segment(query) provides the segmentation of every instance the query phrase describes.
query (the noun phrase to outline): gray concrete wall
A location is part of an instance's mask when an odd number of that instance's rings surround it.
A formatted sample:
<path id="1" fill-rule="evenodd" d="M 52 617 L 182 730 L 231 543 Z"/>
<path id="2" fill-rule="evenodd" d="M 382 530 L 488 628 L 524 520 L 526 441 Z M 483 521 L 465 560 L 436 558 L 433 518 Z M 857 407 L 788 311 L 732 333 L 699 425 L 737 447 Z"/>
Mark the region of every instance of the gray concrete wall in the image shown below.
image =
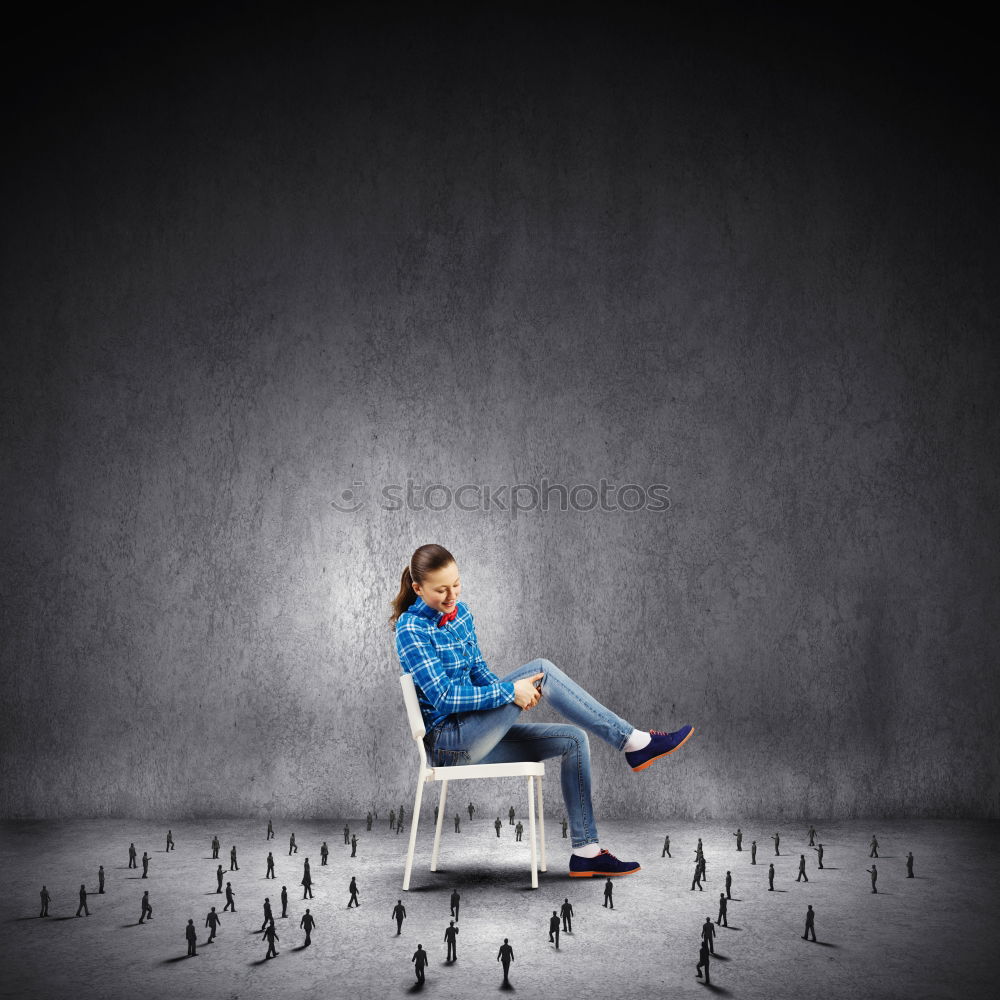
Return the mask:
<path id="1" fill-rule="evenodd" d="M 315 13 L 293 20 L 156 21 L 89 36 L 90 47 L 26 51 L 10 116 L 3 249 L 3 613 L 0 817 L 360 814 L 371 803 L 411 803 L 415 754 L 405 735 L 388 606 L 412 549 L 435 540 L 456 554 L 485 655 L 498 674 L 544 655 L 641 728 L 699 727 L 680 759 L 635 777 L 611 749 L 592 741 L 599 816 L 998 815 L 998 531 L 997 194 L 993 112 L 960 52 L 941 48 L 949 74 L 928 70 L 932 37 L 850 36 L 848 27 L 708 16 L 656 25 L 633 18 L 518 23 L 514 15 L 468 21 L 339 22 Z M 539 484 L 669 486 L 666 510 L 385 510 L 377 495 L 386 485 Z M 549 764 L 548 805 L 559 810 L 556 762 Z"/>

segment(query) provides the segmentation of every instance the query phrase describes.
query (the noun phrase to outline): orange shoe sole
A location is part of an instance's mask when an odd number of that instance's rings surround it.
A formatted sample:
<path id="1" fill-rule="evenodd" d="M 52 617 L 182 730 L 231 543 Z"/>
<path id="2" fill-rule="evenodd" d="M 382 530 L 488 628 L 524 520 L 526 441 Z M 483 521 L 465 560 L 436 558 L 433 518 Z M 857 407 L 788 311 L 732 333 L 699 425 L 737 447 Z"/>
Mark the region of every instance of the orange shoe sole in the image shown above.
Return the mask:
<path id="1" fill-rule="evenodd" d="M 685 737 L 677 746 L 666 752 L 650 759 L 637 767 L 631 768 L 635 772 L 639 772 L 649 767 L 655 761 L 674 752 L 682 747 L 695 733 L 695 729 L 693 726 L 689 733 Z"/>

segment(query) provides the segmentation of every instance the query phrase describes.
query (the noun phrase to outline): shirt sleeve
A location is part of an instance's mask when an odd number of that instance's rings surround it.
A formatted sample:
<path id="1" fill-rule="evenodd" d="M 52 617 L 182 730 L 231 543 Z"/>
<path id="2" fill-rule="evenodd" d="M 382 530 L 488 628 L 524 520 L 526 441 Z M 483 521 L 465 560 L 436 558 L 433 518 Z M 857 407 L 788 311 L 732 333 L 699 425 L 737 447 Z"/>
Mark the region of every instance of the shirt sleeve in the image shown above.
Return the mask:
<path id="1" fill-rule="evenodd" d="M 436 711 L 448 714 L 498 707 L 514 701 L 514 687 L 512 682 L 501 682 L 493 675 L 494 680 L 485 684 L 463 683 L 452 678 L 443 665 L 432 643 L 423 635 L 420 625 L 399 619 L 396 629 L 396 648 L 403 668 L 413 676 L 414 682 Z"/>

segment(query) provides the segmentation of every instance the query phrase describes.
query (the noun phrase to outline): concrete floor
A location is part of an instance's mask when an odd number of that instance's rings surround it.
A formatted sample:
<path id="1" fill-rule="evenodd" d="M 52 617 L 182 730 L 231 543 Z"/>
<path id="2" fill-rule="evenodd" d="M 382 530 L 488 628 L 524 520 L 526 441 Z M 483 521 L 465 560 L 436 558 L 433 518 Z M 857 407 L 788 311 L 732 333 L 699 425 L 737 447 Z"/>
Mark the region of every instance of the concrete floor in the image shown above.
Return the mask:
<path id="1" fill-rule="evenodd" d="M 176 998 L 325 997 L 365 998 L 415 991 L 410 958 L 419 940 L 431 956 L 423 990 L 440 997 L 466 998 L 502 990 L 496 952 L 505 935 L 515 949 L 510 991 L 543 998 L 700 996 L 708 992 L 751 998 L 976 998 L 994 994 L 1000 959 L 989 943 L 999 917 L 997 823 L 944 821 L 814 821 L 827 853 L 822 873 L 806 845 L 807 823 L 742 822 L 745 851 L 735 851 L 734 822 L 601 822 L 602 843 L 621 857 L 641 861 L 642 872 L 615 880 L 614 911 L 602 907 L 603 880 L 566 877 L 567 840 L 562 840 L 557 815 L 547 820 L 549 870 L 531 891 L 526 840 L 518 845 L 508 824 L 498 840 L 490 824 L 496 805 L 454 835 L 446 824 L 440 871 L 429 873 L 432 824 L 422 825 L 411 891 L 400 891 L 407 833 L 390 834 L 383 816 L 369 835 L 360 820 L 347 821 L 360 834 L 357 859 L 343 843 L 343 820 L 275 824 L 277 881 L 265 881 L 266 823 L 238 819 L 171 823 L 177 850 L 164 853 L 166 823 L 118 820 L 5 823 L 0 828 L 0 857 L 7 881 L 3 895 L 4 953 L 0 967 L 0 996 L 23 998 Z M 237 914 L 226 914 L 215 944 L 206 945 L 205 915 L 213 904 L 222 909 L 209 844 L 214 832 L 222 839 L 220 859 L 227 870 L 229 845 L 237 844 L 241 871 L 227 874 L 237 893 Z M 726 868 L 734 875 L 729 929 L 719 928 L 710 990 L 694 977 L 701 923 L 715 917 Z M 282 883 L 290 889 L 289 919 L 277 917 L 280 955 L 267 963 L 259 932 L 265 894 L 276 904 Z M 443 938 L 452 886 L 462 893 L 457 963 L 446 965 Z M 547 941 L 547 919 L 567 896 L 575 908 L 574 932 L 562 936 L 559 952 Z M 703 837 L 709 877 L 704 893 L 690 892 L 696 837 Z M 129 841 L 153 856 L 147 881 L 126 867 Z M 868 842 L 874 830 L 880 843 L 878 895 L 870 892 Z M 319 922 L 311 948 L 303 950 L 298 922 L 307 904 Z M 311 859 L 314 899 L 303 903 L 299 883 L 304 856 Z M 187 959 L 184 927 L 191 916 L 199 930 L 199 957 Z M 817 945 L 800 939 L 809 902 L 816 912 Z M 81 880 L 90 890 L 90 917 L 74 918 Z M 138 927 L 139 899 L 149 888 L 154 921 Z M 347 883 L 356 873 L 363 906 L 347 911 Z M 389 914 L 400 897 L 409 913 L 400 937 Z M 39 919 L 39 890 L 45 882 L 53 898 L 48 919 Z M 795 882 L 799 853 L 806 853 L 809 884 Z M 916 879 L 905 879 L 906 851 L 914 851 Z M 330 864 L 321 868 L 318 847 L 325 838 L 331 850 Z M 97 866 L 106 868 L 106 894 L 96 895 Z M 660 857 L 663 835 L 670 832 L 674 859 Z M 289 830 L 295 830 L 300 854 L 287 857 Z M 775 893 L 767 892 L 767 864 L 775 860 Z M 770 834 L 782 832 L 781 856 L 774 859 Z M 758 865 L 750 866 L 749 842 L 758 840 Z"/>

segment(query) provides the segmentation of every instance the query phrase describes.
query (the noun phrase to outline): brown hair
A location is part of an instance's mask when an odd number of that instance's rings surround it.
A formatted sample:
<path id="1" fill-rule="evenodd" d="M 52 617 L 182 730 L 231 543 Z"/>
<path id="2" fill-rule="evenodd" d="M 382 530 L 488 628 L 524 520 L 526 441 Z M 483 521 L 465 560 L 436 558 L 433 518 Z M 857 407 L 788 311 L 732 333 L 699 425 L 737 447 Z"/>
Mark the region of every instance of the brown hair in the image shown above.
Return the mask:
<path id="1" fill-rule="evenodd" d="M 416 600 L 418 595 L 413 591 L 412 583 L 422 583 L 427 574 L 456 561 L 450 552 L 442 546 L 431 543 L 418 547 L 412 555 L 408 564 L 402 571 L 399 591 L 392 602 L 393 613 L 388 621 L 394 630 L 396 621 Z"/>

